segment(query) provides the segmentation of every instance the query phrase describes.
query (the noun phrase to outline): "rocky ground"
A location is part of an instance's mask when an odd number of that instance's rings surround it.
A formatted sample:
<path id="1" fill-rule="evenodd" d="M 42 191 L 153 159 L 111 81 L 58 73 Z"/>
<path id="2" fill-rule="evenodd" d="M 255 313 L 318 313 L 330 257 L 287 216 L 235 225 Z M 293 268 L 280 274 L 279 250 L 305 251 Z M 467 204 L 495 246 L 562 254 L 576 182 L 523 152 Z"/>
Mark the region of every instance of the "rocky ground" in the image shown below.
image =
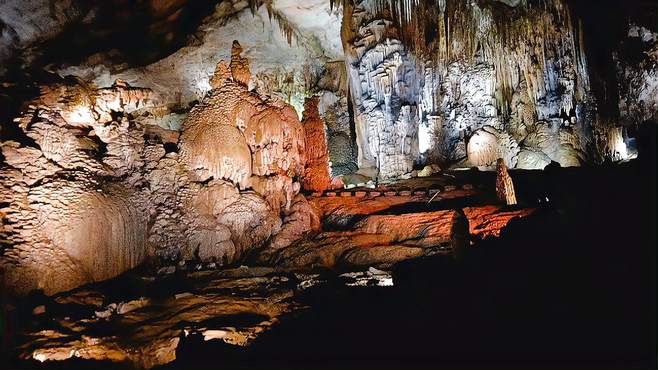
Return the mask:
<path id="1" fill-rule="evenodd" d="M 316 197 L 309 202 L 322 211 L 320 231 L 276 253 L 278 268 L 246 267 L 218 270 L 209 265 L 182 265 L 129 272 L 114 280 L 86 286 L 48 298 L 34 296 L 16 307 L 14 364 L 24 367 L 67 368 L 149 368 L 162 365 L 166 368 L 208 367 L 313 368 L 346 364 L 384 368 L 406 365 L 441 367 L 459 364 L 522 366 L 540 361 L 560 367 L 583 362 L 608 366 L 614 359 L 623 368 L 639 368 L 654 360 L 650 339 L 655 332 L 655 297 L 651 299 L 654 249 L 655 195 L 647 191 L 656 180 L 644 174 L 637 162 L 613 168 L 593 169 L 556 169 L 551 172 L 512 172 L 521 206 L 511 209 L 487 204 L 491 191 L 477 191 L 495 182 L 492 174 L 469 170 L 458 174 L 454 194 L 464 193 L 464 183 L 475 184 L 470 194 L 428 203 L 422 197 L 384 196 L 368 199 L 353 197 Z M 460 212 L 469 223 L 470 244 L 461 255 L 452 250 L 458 235 L 454 214 Z M 637 180 L 637 191 L 630 195 L 619 184 L 620 178 Z"/>
<path id="2" fill-rule="evenodd" d="M 248 261 L 256 265 L 273 267 L 239 267 L 228 270 L 202 260 L 169 266 L 146 266 L 106 282 L 94 284 L 46 298 L 34 296 L 15 311 L 26 314 L 20 321 L 18 345 L 20 359 L 33 362 L 87 360 L 122 363 L 139 368 L 150 368 L 174 361 L 180 341 L 191 335 L 202 335 L 205 341 L 218 339 L 233 345 L 246 346 L 280 320 L 305 306 L 300 300 L 308 289 L 316 285 L 367 286 L 393 286 L 391 271 L 395 264 L 406 260 L 439 255 L 449 256 L 470 246 L 468 234 L 473 240 L 499 236 L 501 231 L 512 219 L 530 216 L 535 208 L 521 207 L 507 209 L 495 204 L 485 188 L 463 183 L 463 173 L 386 185 L 364 196 L 357 196 L 358 190 L 347 196 L 312 196 L 301 205 L 312 208 L 310 212 L 293 208 L 293 217 L 314 215 L 315 232 L 295 234 L 296 229 L 284 226 L 306 224 L 309 220 L 284 220 L 282 231 L 268 247 L 257 251 Z M 282 243 L 278 249 L 276 240 L 287 237 L 294 242 Z M 432 186 L 437 192 L 418 191 L 422 186 Z"/>

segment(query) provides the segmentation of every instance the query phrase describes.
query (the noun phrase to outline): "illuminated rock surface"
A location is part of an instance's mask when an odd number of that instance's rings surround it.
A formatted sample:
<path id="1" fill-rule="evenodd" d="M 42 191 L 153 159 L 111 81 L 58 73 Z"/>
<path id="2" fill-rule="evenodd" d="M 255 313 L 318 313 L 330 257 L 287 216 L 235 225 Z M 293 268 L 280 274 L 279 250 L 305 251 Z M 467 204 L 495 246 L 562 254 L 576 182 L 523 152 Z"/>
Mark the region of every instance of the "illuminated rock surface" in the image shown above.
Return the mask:
<path id="1" fill-rule="evenodd" d="M 309 201 L 322 221 L 320 232 L 309 233 L 288 246 L 275 250 L 266 250 L 258 257 L 261 262 L 277 266 L 302 270 L 327 269 L 346 270 L 371 266 L 379 268 L 388 268 L 400 261 L 437 254 L 449 254 L 452 248 L 453 226 L 456 209 L 435 211 L 431 207 L 441 207 L 441 199 L 431 204 L 429 195 L 380 197 L 373 198 L 343 197 L 314 198 Z M 470 234 L 476 237 L 500 236 L 500 232 L 512 219 L 531 215 L 534 210 L 526 209 L 506 211 L 494 206 L 481 207 L 475 206 L 464 209 L 470 226 Z M 467 200 L 476 193 L 472 191 L 456 190 L 440 192 L 443 201 Z"/>
<path id="2" fill-rule="evenodd" d="M 305 143 L 307 160 L 303 186 L 306 189 L 316 191 L 323 191 L 332 188 L 331 169 L 329 163 L 329 157 L 327 135 L 324 122 L 320 116 L 318 109 L 318 98 L 314 98 L 307 101 L 305 105 L 303 123 L 305 135 Z"/>
<path id="3" fill-rule="evenodd" d="M 514 186 L 511 176 L 509 174 L 508 169 L 503 159 L 502 158 L 497 160 L 497 167 L 496 186 L 496 190 L 497 196 L 499 201 L 503 202 L 507 205 L 516 205 L 517 203 Z"/>
<path id="4" fill-rule="evenodd" d="M 1 173 L 3 198 L 8 202 L 3 211 L 3 232 L 10 244 L 1 259 L 6 286 L 22 295 L 35 288 L 51 294 L 87 283 L 107 279 L 135 267 L 147 258 L 213 261 L 221 265 L 240 261 L 250 249 L 257 248 L 281 230 L 281 212 L 287 212 L 300 188 L 296 179 L 303 174 L 305 161 L 303 129 L 292 107 L 279 101 L 265 100 L 252 92 L 220 63 L 218 76 L 213 80 L 217 86 L 186 118 L 178 144 L 178 133 L 145 127 L 133 114 L 157 109 L 151 90 L 132 87 L 120 80 L 111 88 L 95 89 L 79 82 L 47 86 L 42 89 L 42 94 L 16 122 L 33 144 L 3 143 L 2 150 L 8 165 Z M 235 43 L 233 59 L 240 78 L 246 79 L 245 60 L 239 56 L 240 46 Z M 164 148 L 179 144 L 180 152 Z M 306 202 L 302 196 L 297 202 Z"/>
<path id="5" fill-rule="evenodd" d="M 308 202 L 299 194 L 283 222 L 281 230 L 266 249 L 260 250 L 255 259 L 275 267 L 236 268 L 213 271 L 215 263 L 207 261 L 200 265 L 180 264 L 161 269 L 158 275 L 129 273 L 113 281 L 87 286 L 50 297 L 43 303 L 45 313 L 36 314 L 34 326 L 25 328 L 24 342 L 20 347 L 21 356 L 35 361 L 63 361 L 72 359 L 103 360 L 119 363 L 129 363 L 139 368 L 149 368 L 175 361 L 181 344 L 189 336 L 202 336 L 204 341 L 219 340 L 234 346 L 247 346 L 282 320 L 287 320 L 291 313 L 304 308 L 302 303 L 305 290 L 327 281 L 317 273 L 356 271 L 342 274 L 337 278 L 347 286 L 393 286 L 392 273 L 374 268 L 390 269 L 395 263 L 424 256 L 451 255 L 456 210 L 403 210 L 407 204 L 427 204 L 428 196 L 411 196 L 379 197 L 367 200 L 343 197 L 315 198 Z M 533 209 L 504 210 L 497 206 L 471 206 L 463 209 L 469 224 L 468 233 L 476 240 L 499 236 L 511 221 L 527 217 L 533 213 Z M 441 192 L 442 199 L 465 201 L 474 195 L 473 191 L 454 190 Z M 110 288 L 117 284 L 127 284 L 130 289 L 119 292 Z M 51 320 L 49 329 L 41 331 L 39 322 Z M 203 204 L 210 208 L 217 205 L 214 201 L 204 198 Z M 354 225 L 339 231 L 329 231 L 346 224 Z M 204 266 L 204 271 L 192 272 Z M 443 207 L 439 200 L 434 206 Z"/>
<path id="6" fill-rule="evenodd" d="M 12 317 L 30 318 L 18 324 L 17 353 L 26 361 L 96 360 L 143 368 L 173 363 L 194 339 L 246 346 L 284 317 L 332 290 L 313 293 L 313 288 L 328 279 L 366 292 L 406 282 L 404 274 L 429 263 L 430 274 L 410 284 L 437 286 L 442 305 L 428 310 L 434 317 L 469 318 L 420 331 L 452 337 L 439 344 L 406 334 L 397 317 L 415 319 L 415 312 L 381 311 L 373 304 L 362 318 L 359 305 L 344 307 L 343 316 L 354 321 L 318 322 L 350 334 L 323 346 L 299 336 L 286 360 L 342 345 L 359 336 L 358 320 L 377 317 L 375 341 L 366 338 L 352 347 L 382 346 L 381 357 L 393 346 L 431 346 L 430 353 L 483 345 L 491 355 L 506 347 L 478 331 L 506 332 L 505 315 L 523 317 L 545 308 L 557 322 L 566 311 L 616 318 L 648 304 L 630 305 L 611 313 L 597 309 L 625 302 L 636 282 L 617 298 L 572 310 L 552 301 L 550 291 L 567 289 L 568 299 L 596 293 L 574 271 L 589 274 L 592 259 L 599 262 L 598 245 L 615 244 L 612 261 L 634 254 L 640 238 L 629 219 L 654 220 L 631 211 L 652 202 L 636 189 L 653 184 L 643 177 L 640 185 L 624 180 L 645 175 L 656 145 L 646 139 L 658 120 L 658 35 L 646 0 L 603 1 L 595 7 L 576 0 L 304 0 L 138 1 L 128 7 L 125 0 L 5 0 L 0 5 L 0 302 L 7 298 L 8 330 L 12 335 Z M 538 291 L 550 293 L 509 311 L 487 302 L 489 280 L 503 279 L 490 291 L 516 297 L 516 284 L 534 284 L 530 277 L 538 267 L 550 278 Z M 577 319 L 541 344 L 569 342 L 601 348 L 601 342 L 563 338 Z M 615 267 L 590 274 L 606 281 L 638 272 Z M 523 245 L 501 256 L 487 246 Z M 579 262 L 551 260 L 551 254 L 579 255 Z M 596 165 L 608 162 L 621 170 L 597 173 Z M 403 307 L 424 298 L 412 294 L 398 300 Z M 468 302 L 485 303 L 476 309 L 460 311 Z M 563 285 L 553 282 L 567 263 Z M 645 149 L 641 163 L 627 163 Z M 534 335 L 553 328 L 547 327 L 527 329 Z M 631 343 L 638 335 L 614 335 Z M 607 322 L 583 329 L 595 333 Z M 392 334 L 410 341 L 382 340 Z M 307 324 L 322 339 L 323 330 Z M 211 350 L 212 362 L 224 359 Z"/>
<path id="7" fill-rule="evenodd" d="M 267 276 L 268 270 L 237 270 L 232 271 L 187 273 L 186 277 L 166 280 L 173 286 L 163 289 L 157 285 L 153 276 L 126 276 L 123 282 L 133 284 L 132 294 L 157 294 L 153 299 L 125 295 L 118 298 L 130 300 L 126 302 L 112 302 L 112 289 L 108 285 L 80 289 L 60 295 L 48 302 L 47 307 L 53 313 L 39 319 L 52 321 L 51 329 L 34 332 L 29 335 L 30 342 L 23 346 L 24 356 L 35 361 L 60 361 L 77 358 L 91 360 L 129 363 L 137 368 L 150 368 L 176 360 L 176 350 L 180 341 L 189 335 L 203 335 L 206 340 L 218 339 L 232 345 L 245 346 L 277 322 L 280 316 L 300 306 L 290 300 L 300 282 L 281 276 Z"/>

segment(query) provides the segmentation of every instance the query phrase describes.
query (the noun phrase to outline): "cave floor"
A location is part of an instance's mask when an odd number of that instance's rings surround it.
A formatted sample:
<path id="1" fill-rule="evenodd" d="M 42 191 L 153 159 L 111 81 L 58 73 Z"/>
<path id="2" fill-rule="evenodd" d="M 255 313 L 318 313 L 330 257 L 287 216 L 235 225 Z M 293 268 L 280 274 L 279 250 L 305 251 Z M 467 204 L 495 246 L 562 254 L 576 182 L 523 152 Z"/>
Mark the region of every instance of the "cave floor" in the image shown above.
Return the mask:
<path id="1" fill-rule="evenodd" d="M 146 269 L 132 271 L 112 280 L 82 287 L 53 297 L 33 297 L 17 304 L 15 347 L 10 366 L 26 368 L 243 368 L 502 368 L 655 368 L 655 202 L 655 181 L 634 163 L 610 168 L 560 169 L 550 172 L 522 171 L 513 174 L 520 206 L 504 207 L 491 203 L 495 174 L 463 170 L 450 179 L 455 188 L 442 188 L 437 200 L 427 203 L 427 195 L 400 195 L 369 198 L 347 197 L 311 197 L 311 201 L 322 213 L 323 226 L 328 229 L 308 239 L 309 244 L 295 254 L 311 253 L 313 262 L 339 248 L 317 243 L 340 235 L 335 244 L 362 238 L 354 230 L 381 232 L 377 226 L 413 216 L 462 210 L 470 222 L 472 243 L 463 259 L 455 260 L 448 249 L 398 260 L 371 256 L 347 259 L 343 249 L 334 268 L 296 269 L 296 264 L 310 261 L 282 255 L 278 267 L 240 267 L 222 270 L 178 269 L 158 274 Z M 428 220 L 411 218 L 390 230 L 403 239 L 405 248 L 424 248 L 438 241 L 424 236 L 416 239 L 400 232 Z M 444 226 L 434 221 L 422 227 L 440 233 Z M 355 250 L 372 249 L 354 242 Z"/>

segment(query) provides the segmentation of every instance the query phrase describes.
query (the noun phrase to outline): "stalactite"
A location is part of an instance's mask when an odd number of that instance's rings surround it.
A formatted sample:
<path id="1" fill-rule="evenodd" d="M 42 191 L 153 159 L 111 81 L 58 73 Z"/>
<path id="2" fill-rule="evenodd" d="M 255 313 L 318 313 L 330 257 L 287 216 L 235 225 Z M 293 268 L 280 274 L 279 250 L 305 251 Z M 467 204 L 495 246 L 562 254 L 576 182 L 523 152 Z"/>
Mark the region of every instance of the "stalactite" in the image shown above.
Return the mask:
<path id="1" fill-rule="evenodd" d="M 273 20 L 276 22 L 282 34 L 286 37 L 288 44 L 292 45 L 292 41 L 296 39 L 297 37 L 294 27 L 290 23 L 281 13 L 276 11 L 273 7 L 273 0 L 249 0 L 249 7 L 252 13 L 255 14 L 260 6 L 264 5 L 266 8 L 270 22 Z M 332 9 L 333 7 L 333 0 L 332 2 Z"/>
<path id="2" fill-rule="evenodd" d="M 444 158 L 449 161 L 458 161 L 465 157 L 468 140 L 476 130 L 488 125 L 507 134 L 522 146 L 525 137 L 534 131 L 537 124 L 548 124 L 541 130 L 551 137 L 537 143 L 538 148 L 519 148 L 537 151 L 544 147 L 550 152 L 536 155 L 542 159 L 544 154 L 554 160 L 565 159 L 565 163 L 578 164 L 582 160 L 581 152 L 588 142 L 588 130 L 583 129 L 590 118 L 583 115 L 583 107 L 591 98 L 588 74 L 582 41 L 582 28 L 577 17 L 573 18 L 566 0 L 539 0 L 507 1 L 476 0 L 467 2 L 459 0 L 344 0 L 343 40 L 351 78 L 351 86 L 363 129 L 356 130 L 363 149 L 360 155 L 360 165 L 376 166 L 381 176 L 399 175 L 407 166 L 403 165 L 405 156 L 414 155 L 415 149 L 406 142 L 422 142 L 421 161 L 431 158 Z M 398 121 L 398 116 L 405 106 L 414 107 L 407 118 Z M 406 138 L 398 137 L 399 132 L 405 132 Z M 578 129 L 572 130 L 571 125 L 581 125 Z M 406 157 L 407 161 L 419 159 Z"/>
<path id="3" fill-rule="evenodd" d="M 573 57 L 579 79 L 576 88 L 577 98 L 582 98 L 589 87 L 586 62 L 583 53 L 581 25 L 573 22 L 569 9 L 564 0 L 526 0 L 513 7 L 483 1 L 467 2 L 460 0 L 366 0 L 361 4 L 371 14 L 380 14 L 394 22 L 404 45 L 420 60 L 432 60 L 439 71 L 439 75 L 445 74 L 448 65 L 456 61 L 471 63 L 478 57 L 493 65 L 496 73 L 499 112 L 507 114 L 512 95 L 521 81 L 525 80 L 529 95 L 534 103 L 547 92 L 547 62 L 565 56 Z M 564 106 L 566 112 L 570 111 L 574 106 Z M 353 0 L 342 0 L 343 4 Z"/>

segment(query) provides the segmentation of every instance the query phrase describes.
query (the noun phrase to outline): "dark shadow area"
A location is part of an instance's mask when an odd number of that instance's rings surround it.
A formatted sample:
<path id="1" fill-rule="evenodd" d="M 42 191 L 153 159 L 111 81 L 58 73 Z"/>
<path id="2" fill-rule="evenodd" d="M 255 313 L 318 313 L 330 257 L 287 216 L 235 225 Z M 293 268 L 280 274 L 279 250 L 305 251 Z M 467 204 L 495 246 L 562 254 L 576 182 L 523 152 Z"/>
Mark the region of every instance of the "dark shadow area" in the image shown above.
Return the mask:
<path id="1" fill-rule="evenodd" d="M 225 368 L 318 369 L 489 368 L 652 369 L 656 367 L 656 289 L 655 180 L 654 169 L 636 162 L 624 165 L 586 169 L 555 169 L 548 172 L 516 173 L 517 189 L 532 187 L 533 191 L 520 191 L 528 197 L 546 196 L 551 200 L 532 217 L 511 222 L 500 238 L 481 241 L 470 249 L 465 259 L 458 263 L 446 255 L 400 263 L 394 270 L 395 287 L 346 287 L 338 283 L 319 286 L 306 291 L 300 299 L 311 308 L 283 321 L 247 348 L 232 347 L 221 342 L 190 338 L 181 341 L 175 362 L 166 369 L 216 368 L 219 360 Z"/>

